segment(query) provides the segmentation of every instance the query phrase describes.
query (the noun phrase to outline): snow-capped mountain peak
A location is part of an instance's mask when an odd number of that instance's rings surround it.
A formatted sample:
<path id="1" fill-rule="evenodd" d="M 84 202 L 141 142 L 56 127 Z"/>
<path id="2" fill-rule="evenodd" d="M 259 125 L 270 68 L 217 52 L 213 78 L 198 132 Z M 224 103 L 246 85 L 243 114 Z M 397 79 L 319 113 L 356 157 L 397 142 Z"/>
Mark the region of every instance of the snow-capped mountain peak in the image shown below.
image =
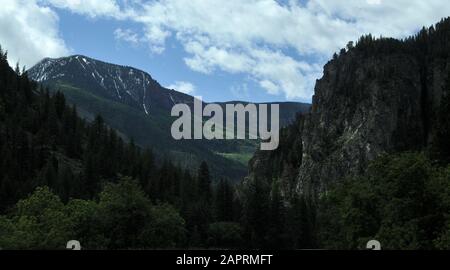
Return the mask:
<path id="1" fill-rule="evenodd" d="M 170 109 L 174 103 L 178 103 L 182 102 L 189 103 L 192 101 L 192 97 L 175 91 L 164 88 L 147 73 L 143 71 L 131 67 L 112 64 L 93 59 L 82 55 L 73 55 L 73 56 L 51 59 L 53 58 L 45 58 L 28 71 L 29 77 L 39 82 L 46 84 L 65 84 L 87 90 L 94 93 L 138 108 L 143 112 L 149 116 L 152 106 L 162 107 L 166 110 Z"/>

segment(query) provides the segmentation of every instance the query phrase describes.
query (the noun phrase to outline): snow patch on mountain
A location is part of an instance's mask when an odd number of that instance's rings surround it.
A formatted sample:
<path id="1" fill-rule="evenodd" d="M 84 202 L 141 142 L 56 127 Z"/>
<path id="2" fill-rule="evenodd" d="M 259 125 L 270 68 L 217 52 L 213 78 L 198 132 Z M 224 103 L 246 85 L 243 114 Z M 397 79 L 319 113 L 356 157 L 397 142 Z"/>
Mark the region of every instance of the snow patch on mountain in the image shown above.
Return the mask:
<path id="1" fill-rule="evenodd" d="M 170 111 L 171 107 L 177 102 L 191 102 L 193 97 L 176 92 L 169 91 L 161 86 L 158 82 L 154 81 L 148 73 L 128 66 L 123 66 L 111 64 L 80 55 L 54 59 L 47 58 L 43 60 L 29 70 L 29 74 L 30 78 L 43 83 L 55 83 L 62 82 L 103 96 L 110 97 L 116 100 L 139 109 L 147 115 L 150 113 L 149 108 L 154 105 Z"/>

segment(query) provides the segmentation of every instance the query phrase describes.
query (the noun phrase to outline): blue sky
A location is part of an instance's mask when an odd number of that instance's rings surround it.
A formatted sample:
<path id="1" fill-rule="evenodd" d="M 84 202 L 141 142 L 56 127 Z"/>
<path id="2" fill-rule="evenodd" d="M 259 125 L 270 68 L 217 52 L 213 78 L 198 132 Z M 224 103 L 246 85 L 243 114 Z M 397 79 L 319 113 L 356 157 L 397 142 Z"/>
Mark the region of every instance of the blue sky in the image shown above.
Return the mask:
<path id="1" fill-rule="evenodd" d="M 17 61 L 24 65 L 31 66 L 44 57 L 59 57 L 74 54 L 81 54 L 108 62 L 136 67 L 149 73 L 164 86 L 202 97 L 207 101 L 243 100 L 256 102 L 277 101 L 297 101 L 310 102 L 315 82 L 322 74 L 322 67 L 334 52 L 345 46 L 347 42 L 367 33 L 400 38 L 413 34 L 424 25 L 428 26 L 450 14 L 450 0 L 398 0 L 394 1 L 380 0 L 316 0 L 206 0 L 95 0 L 3 0 L 0 12 L 0 44 L 8 50 L 11 64 Z"/>
<path id="2" fill-rule="evenodd" d="M 147 72 L 162 85 L 167 87 L 176 85 L 176 82 L 188 82 L 195 86 L 195 90 L 189 94 L 202 96 L 205 101 L 218 101 L 243 100 L 261 102 L 279 100 L 286 100 L 282 93 L 275 95 L 269 95 L 260 89 L 258 85 L 245 74 L 232 74 L 222 71 L 218 71 L 213 74 L 206 74 L 194 71 L 184 64 L 183 59 L 186 55 L 181 45 L 173 38 L 169 38 L 164 53 L 154 54 L 143 44 L 135 45 L 116 39 L 113 33 L 118 27 L 139 31 L 141 26 L 128 22 L 118 22 L 110 19 L 90 18 L 62 10 L 57 10 L 60 20 L 60 26 L 61 36 L 69 47 L 71 53 L 84 55 L 101 60 L 117 64 L 130 66 L 141 69 Z"/>

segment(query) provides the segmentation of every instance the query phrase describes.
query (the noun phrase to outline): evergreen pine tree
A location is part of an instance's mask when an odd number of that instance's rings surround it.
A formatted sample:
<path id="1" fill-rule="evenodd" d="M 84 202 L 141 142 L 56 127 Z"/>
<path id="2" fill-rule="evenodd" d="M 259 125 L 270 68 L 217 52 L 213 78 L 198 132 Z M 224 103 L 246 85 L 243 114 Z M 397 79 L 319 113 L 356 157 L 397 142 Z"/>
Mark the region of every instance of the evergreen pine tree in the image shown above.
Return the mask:
<path id="1" fill-rule="evenodd" d="M 233 221 L 233 189 L 228 181 L 222 178 L 219 182 L 217 187 L 216 194 L 215 198 L 216 202 L 215 204 L 217 221 Z"/>
<path id="2" fill-rule="evenodd" d="M 269 248 L 276 249 L 285 249 L 287 246 L 286 241 L 287 243 L 285 224 L 285 209 L 282 198 L 280 192 L 279 185 L 278 181 L 274 180 L 272 186 L 269 213 L 269 224 L 267 244 Z"/>
<path id="3" fill-rule="evenodd" d="M 211 181 L 208 166 L 206 162 L 202 162 L 199 169 L 198 174 L 198 184 L 199 198 L 207 203 L 210 203 L 212 198 L 211 185 Z"/>
<path id="4" fill-rule="evenodd" d="M 266 248 L 267 222 L 269 219 L 269 189 L 266 184 L 257 177 L 251 180 L 246 188 L 246 195 L 245 193 L 246 200 L 244 203 L 243 215 L 246 237 L 251 248 Z"/>

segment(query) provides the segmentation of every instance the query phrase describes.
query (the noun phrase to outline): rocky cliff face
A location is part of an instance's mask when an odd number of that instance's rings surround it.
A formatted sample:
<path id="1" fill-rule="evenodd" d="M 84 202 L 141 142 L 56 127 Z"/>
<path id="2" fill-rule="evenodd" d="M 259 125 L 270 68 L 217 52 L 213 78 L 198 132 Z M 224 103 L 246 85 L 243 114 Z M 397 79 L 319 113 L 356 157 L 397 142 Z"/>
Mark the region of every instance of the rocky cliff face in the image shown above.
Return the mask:
<path id="1" fill-rule="evenodd" d="M 281 141 L 289 141 L 295 148 L 280 149 L 272 153 L 258 152 L 250 163 L 250 175 L 247 180 L 257 177 L 264 177 L 267 181 L 278 180 L 282 183 L 284 196 L 288 197 L 293 194 L 304 194 L 313 199 L 319 194 L 326 191 L 329 184 L 350 175 L 360 174 L 367 168 L 368 162 L 385 153 L 401 151 L 425 149 L 433 143 L 433 118 L 438 109 L 443 92 L 443 87 L 450 69 L 449 53 L 450 21 L 443 21 L 434 28 L 424 30 L 416 36 L 403 41 L 388 39 L 374 40 L 371 36 L 363 37 L 356 46 L 343 51 L 324 67 L 324 76 L 317 81 L 311 112 L 303 116 L 282 136 Z M 298 157 L 294 160 L 287 157 L 292 153 Z M 280 165 L 273 166 L 274 159 Z"/>
<path id="2" fill-rule="evenodd" d="M 363 172 L 368 162 L 383 153 L 399 150 L 416 148 L 422 146 L 426 130 L 421 120 L 425 110 L 421 105 L 422 89 L 420 79 L 420 67 L 416 60 L 408 55 L 402 54 L 387 55 L 380 57 L 361 58 L 356 52 L 350 52 L 337 60 L 329 63 L 325 68 L 324 77 L 317 82 L 312 112 L 306 117 L 304 127 L 306 131 L 302 137 L 304 147 L 303 154 L 303 160 L 299 170 L 297 190 L 302 191 L 311 184 L 317 193 L 325 190 L 328 183 L 350 174 L 355 174 Z"/>

